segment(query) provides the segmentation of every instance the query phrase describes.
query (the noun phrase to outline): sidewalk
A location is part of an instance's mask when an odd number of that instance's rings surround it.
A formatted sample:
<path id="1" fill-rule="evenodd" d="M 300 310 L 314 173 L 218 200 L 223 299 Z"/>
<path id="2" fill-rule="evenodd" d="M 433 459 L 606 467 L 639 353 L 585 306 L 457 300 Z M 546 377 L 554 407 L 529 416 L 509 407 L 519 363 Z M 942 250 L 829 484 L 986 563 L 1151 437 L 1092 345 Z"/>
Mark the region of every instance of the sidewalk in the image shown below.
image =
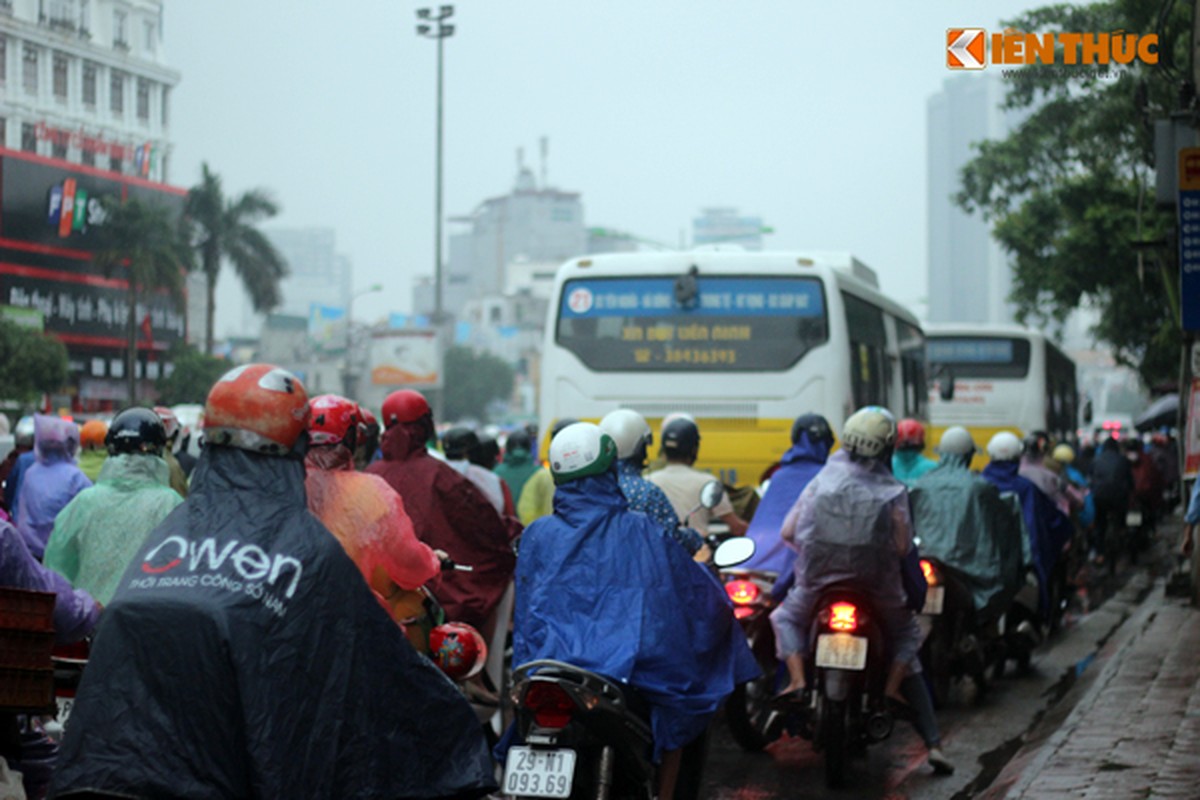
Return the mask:
<path id="1" fill-rule="evenodd" d="M 1024 749 L 980 797 L 1024 800 L 1162 798 L 1200 798 L 1200 610 L 1164 594 L 1164 583 L 1160 580 L 1153 591 L 1101 650 L 1090 670 L 1096 676 L 1082 691 L 1069 715 L 1047 738 Z"/>

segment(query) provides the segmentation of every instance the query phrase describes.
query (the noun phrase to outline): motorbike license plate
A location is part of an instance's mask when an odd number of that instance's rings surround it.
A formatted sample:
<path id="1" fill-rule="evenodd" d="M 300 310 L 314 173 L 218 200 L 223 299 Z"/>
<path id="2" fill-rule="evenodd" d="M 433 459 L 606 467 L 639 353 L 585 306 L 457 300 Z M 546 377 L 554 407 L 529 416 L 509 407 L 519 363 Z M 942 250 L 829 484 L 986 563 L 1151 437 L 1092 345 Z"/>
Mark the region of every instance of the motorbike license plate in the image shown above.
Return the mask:
<path id="1" fill-rule="evenodd" d="M 843 633 L 836 634 L 821 634 L 818 639 L 815 661 L 817 667 L 853 670 L 864 670 L 866 665 L 868 642 L 866 638 Z"/>
<path id="2" fill-rule="evenodd" d="M 1126 517 L 1126 525 L 1136 527 L 1142 524 L 1143 517 L 1141 511 L 1128 511 Z"/>
<path id="3" fill-rule="evenodd" d="M 920 613 L 930 615 L 939 615 L 943 613 L 944 600 L 945 590 L 945 586 L 928 586 L 924 606 Z"/>
<path id="4" fill-rule="evenodd" d="M 569 749 L 539 749 L 515 746 L 508 750 L 504 775 L 503 790 L 506 795 L 537 798 L 568 798 L 571 792 L 576 753 Z"/>

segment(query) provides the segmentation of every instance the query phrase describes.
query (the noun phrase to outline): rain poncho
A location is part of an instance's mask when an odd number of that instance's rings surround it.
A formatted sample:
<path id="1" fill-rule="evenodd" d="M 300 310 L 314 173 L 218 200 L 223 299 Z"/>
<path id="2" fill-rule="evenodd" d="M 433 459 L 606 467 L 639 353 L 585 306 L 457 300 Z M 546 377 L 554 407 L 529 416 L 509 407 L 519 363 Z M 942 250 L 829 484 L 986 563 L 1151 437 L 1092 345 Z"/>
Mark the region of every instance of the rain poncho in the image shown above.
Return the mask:
<path id="1" fill-rule="evenodd" d="M 923 554 L 939 561 L 960 578 L 972 593 L 975 611 L 983 620 L 1002 613 L 1011 599 L 1023 584 L 1024 564 L 1020 522 L 1012 505 L 1001 499 L 999 490 L 991 483 L 970 471 L 964 457 L 944 456 L 940 466 L 918 480 L 910 491 L 915 534 L 919 537 Z"/>
<path id="2" fill-rule="evenodd" d="M 513 666 L 539 659 L 557 659 L 637 687 L 650 706 L 656 751 L 677 749 L 701 734 L 722 701 L 736 685 L 760 674 L 722 587 L 711 572 L 691 559 L 685 550 L 663 536 L 661 528 L 646 515 L 630 511 L 613 472 L 571 481 L 556 488 L 553 515 L 534 522 L 522 537 L 517 571 L 513 645 Z"/>
<path id="3" fill-rule="evenodd" d="M 477 720 L 461 693 L 426 659 L 415 652 L 372 595 L 341 545 L 306 508 L 303 463 L 297 458 L 262 455 L 233 448 L 210 447 L 201 456 L 188 498 L 148 537 L 103 616 L 62 747 L 51 795 L 90 789 L 139 797 L 185 797 L 197 800 L 336 798 L 476 798 L 495 788 L 491 765 Z"/>
<path id="4" fill-rule="evenodd" d="M 506 452 L 503 462 L 495 466 L 494 473 L 508 485 L 514 502 L 519 505 L 522 491 L 529 478 L 542 467 L 534 461 L 530 452 L 523 449 L 516 449 Z"/>
<path id="5" fill-rule="evenodd" d="M 101 449 L 88 448 L 80 451 L 78 458 L 78 465 L 80 469 L 93 483 L 97 481 L 99 477 L 101 469 L 108 456 L 107 450 Z"/>
<path id="6" fill-rule="evenodd" d="M 126 569 L 147 536 L 182 500 L 168 485 L 168 470 L 164 460 L 153 455 L 117 454 L 105 460 L 96 486 L 77 495 L 58 515 L 45 552 L 44 563 L 104 604 L 110 602 Z"/>
<path id="7" fill-rule="evenodd" d="M 1039 580 L 1039 608 L 1044 618 L 1048 618 L 1050 613 L 1049 580 L 1066 545 L 1072 539 L 1073 531 L 1069 518 L 1058 509 L 1050 498 L 1032 483 L 1019 475 L 1019 464 L 1015 461 L 997 461 L 993 460 L 982 470 L 982 475 L 1001 491 L 1015 493 L 1021 504 L 1025 524 L 1029 538 L 1029 545 L 1034 568 Z"/>
<path id="8" fill-rule="evenodd" d="M 440 562 L 432 549 L 417 538 L 401 497 L 380 477 L 353 471 L 353 455 L 347 448 L 336 446 L 315 448 L 309 452 L 305 484 L 309 509 L 340 541 L 372 589 L 392 612 L 388 599 L 396 595 L 396 589 L 413 590 L 440 574 Z"/>
<path id="9" fill-rule="evenodd" d="M 826 462 L 830 448 L 822 442 L 812 442 L 806 432 L 802 432 L 799 439 L 783 456 L 780 467 L 772 474 L 768 488 L 755 512 L 746 535 L 754 541 L 757 548 L 752 558 L 739 567 L 743 568 L 772 571 L 784 579 L 791 573 L 795 558 L 795 551 L 785 543 L 780 534 L 784 520 L 801 493 Z"/>
<path id="10" fill-rule="evenodd" d="M 17 526 L 34 558 L 41 559 L 57 515 L 75 495 L 93 484 L 76 466 L 74 458 L 79 438 L 78 427 L 72 422 L 48 415 L 35 415 L 35 462 L 22 473 L 18 498 Z"/>
<path id="11" fill-rule="evenodd" d="M 73 588 L 67 580 L 57 573 L 45 567 L 34 559 L 17 530 L 8 522 L 0 521 L 0 585 L 29 590 L 55 593 L 57 597 L 53 618 L 56 643 L 63 644 L 74 642 L 91 633 L 100 615 L 100 608 L 87 592 Z"/>
<path id="12" fill-rule="evenodd" d="M 419 538 L 433 548 L 443 550 L 456 562 L 473 568 L 473 572 L 449 571 L 435 579 L 429 587 L 444 609 L 448 619 L 482 627 L 508 587 L 516 563 L 510 542 L 519 531 L 519 523 L 513 518 L 502 518 L 473 483 L 447 464 L 429 455 L 418 426 L 401 423 L 387 430 L 382 441 L 383 459 L 370 465 L 366 472 L 382 477 L 403 499 L 405 509 Z"/>
<path id="13" fill-rule="evenodd" d="M 938 463 L 924 456 L 920 450 L 896 450 L 892 457 L 892 470 L 895 477 L 902 482 L 909 486 L 913 485 L 915 481 L 937 467 Z"/>

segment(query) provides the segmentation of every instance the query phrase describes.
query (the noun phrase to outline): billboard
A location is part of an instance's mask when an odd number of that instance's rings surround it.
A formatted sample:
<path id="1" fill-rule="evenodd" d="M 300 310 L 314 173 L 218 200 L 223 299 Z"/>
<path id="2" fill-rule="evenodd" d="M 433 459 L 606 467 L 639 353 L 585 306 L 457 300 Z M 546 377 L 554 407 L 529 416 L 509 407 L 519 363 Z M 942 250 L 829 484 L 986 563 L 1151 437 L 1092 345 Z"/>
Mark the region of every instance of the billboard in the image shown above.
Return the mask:
<path id="1" fill-rule="evenodd" d="M 389 387 L 439 388 L 441 384 L 440 362 L 436 332 L 431 330 L 390 330 L 375 333 L 372 337 L 369 351 L 370 381 L 373 386 Z"/>

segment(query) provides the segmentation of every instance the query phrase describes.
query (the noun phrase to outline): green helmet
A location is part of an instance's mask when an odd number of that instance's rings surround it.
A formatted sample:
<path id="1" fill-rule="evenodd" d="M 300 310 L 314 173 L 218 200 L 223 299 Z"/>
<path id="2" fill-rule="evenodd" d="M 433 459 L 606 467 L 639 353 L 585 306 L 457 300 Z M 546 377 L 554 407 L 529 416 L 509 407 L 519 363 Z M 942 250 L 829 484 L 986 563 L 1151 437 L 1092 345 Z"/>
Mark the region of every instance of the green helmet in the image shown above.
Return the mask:
<path id="1" fill-rule="evenodd" d="M 550 470 L 556 485 L 584 477 L 603 474 L 611 468 L 617 457 L 616 442 L 593 423 L 576 423 L 566 427 L 552 438 L 549 451 Z"/>

